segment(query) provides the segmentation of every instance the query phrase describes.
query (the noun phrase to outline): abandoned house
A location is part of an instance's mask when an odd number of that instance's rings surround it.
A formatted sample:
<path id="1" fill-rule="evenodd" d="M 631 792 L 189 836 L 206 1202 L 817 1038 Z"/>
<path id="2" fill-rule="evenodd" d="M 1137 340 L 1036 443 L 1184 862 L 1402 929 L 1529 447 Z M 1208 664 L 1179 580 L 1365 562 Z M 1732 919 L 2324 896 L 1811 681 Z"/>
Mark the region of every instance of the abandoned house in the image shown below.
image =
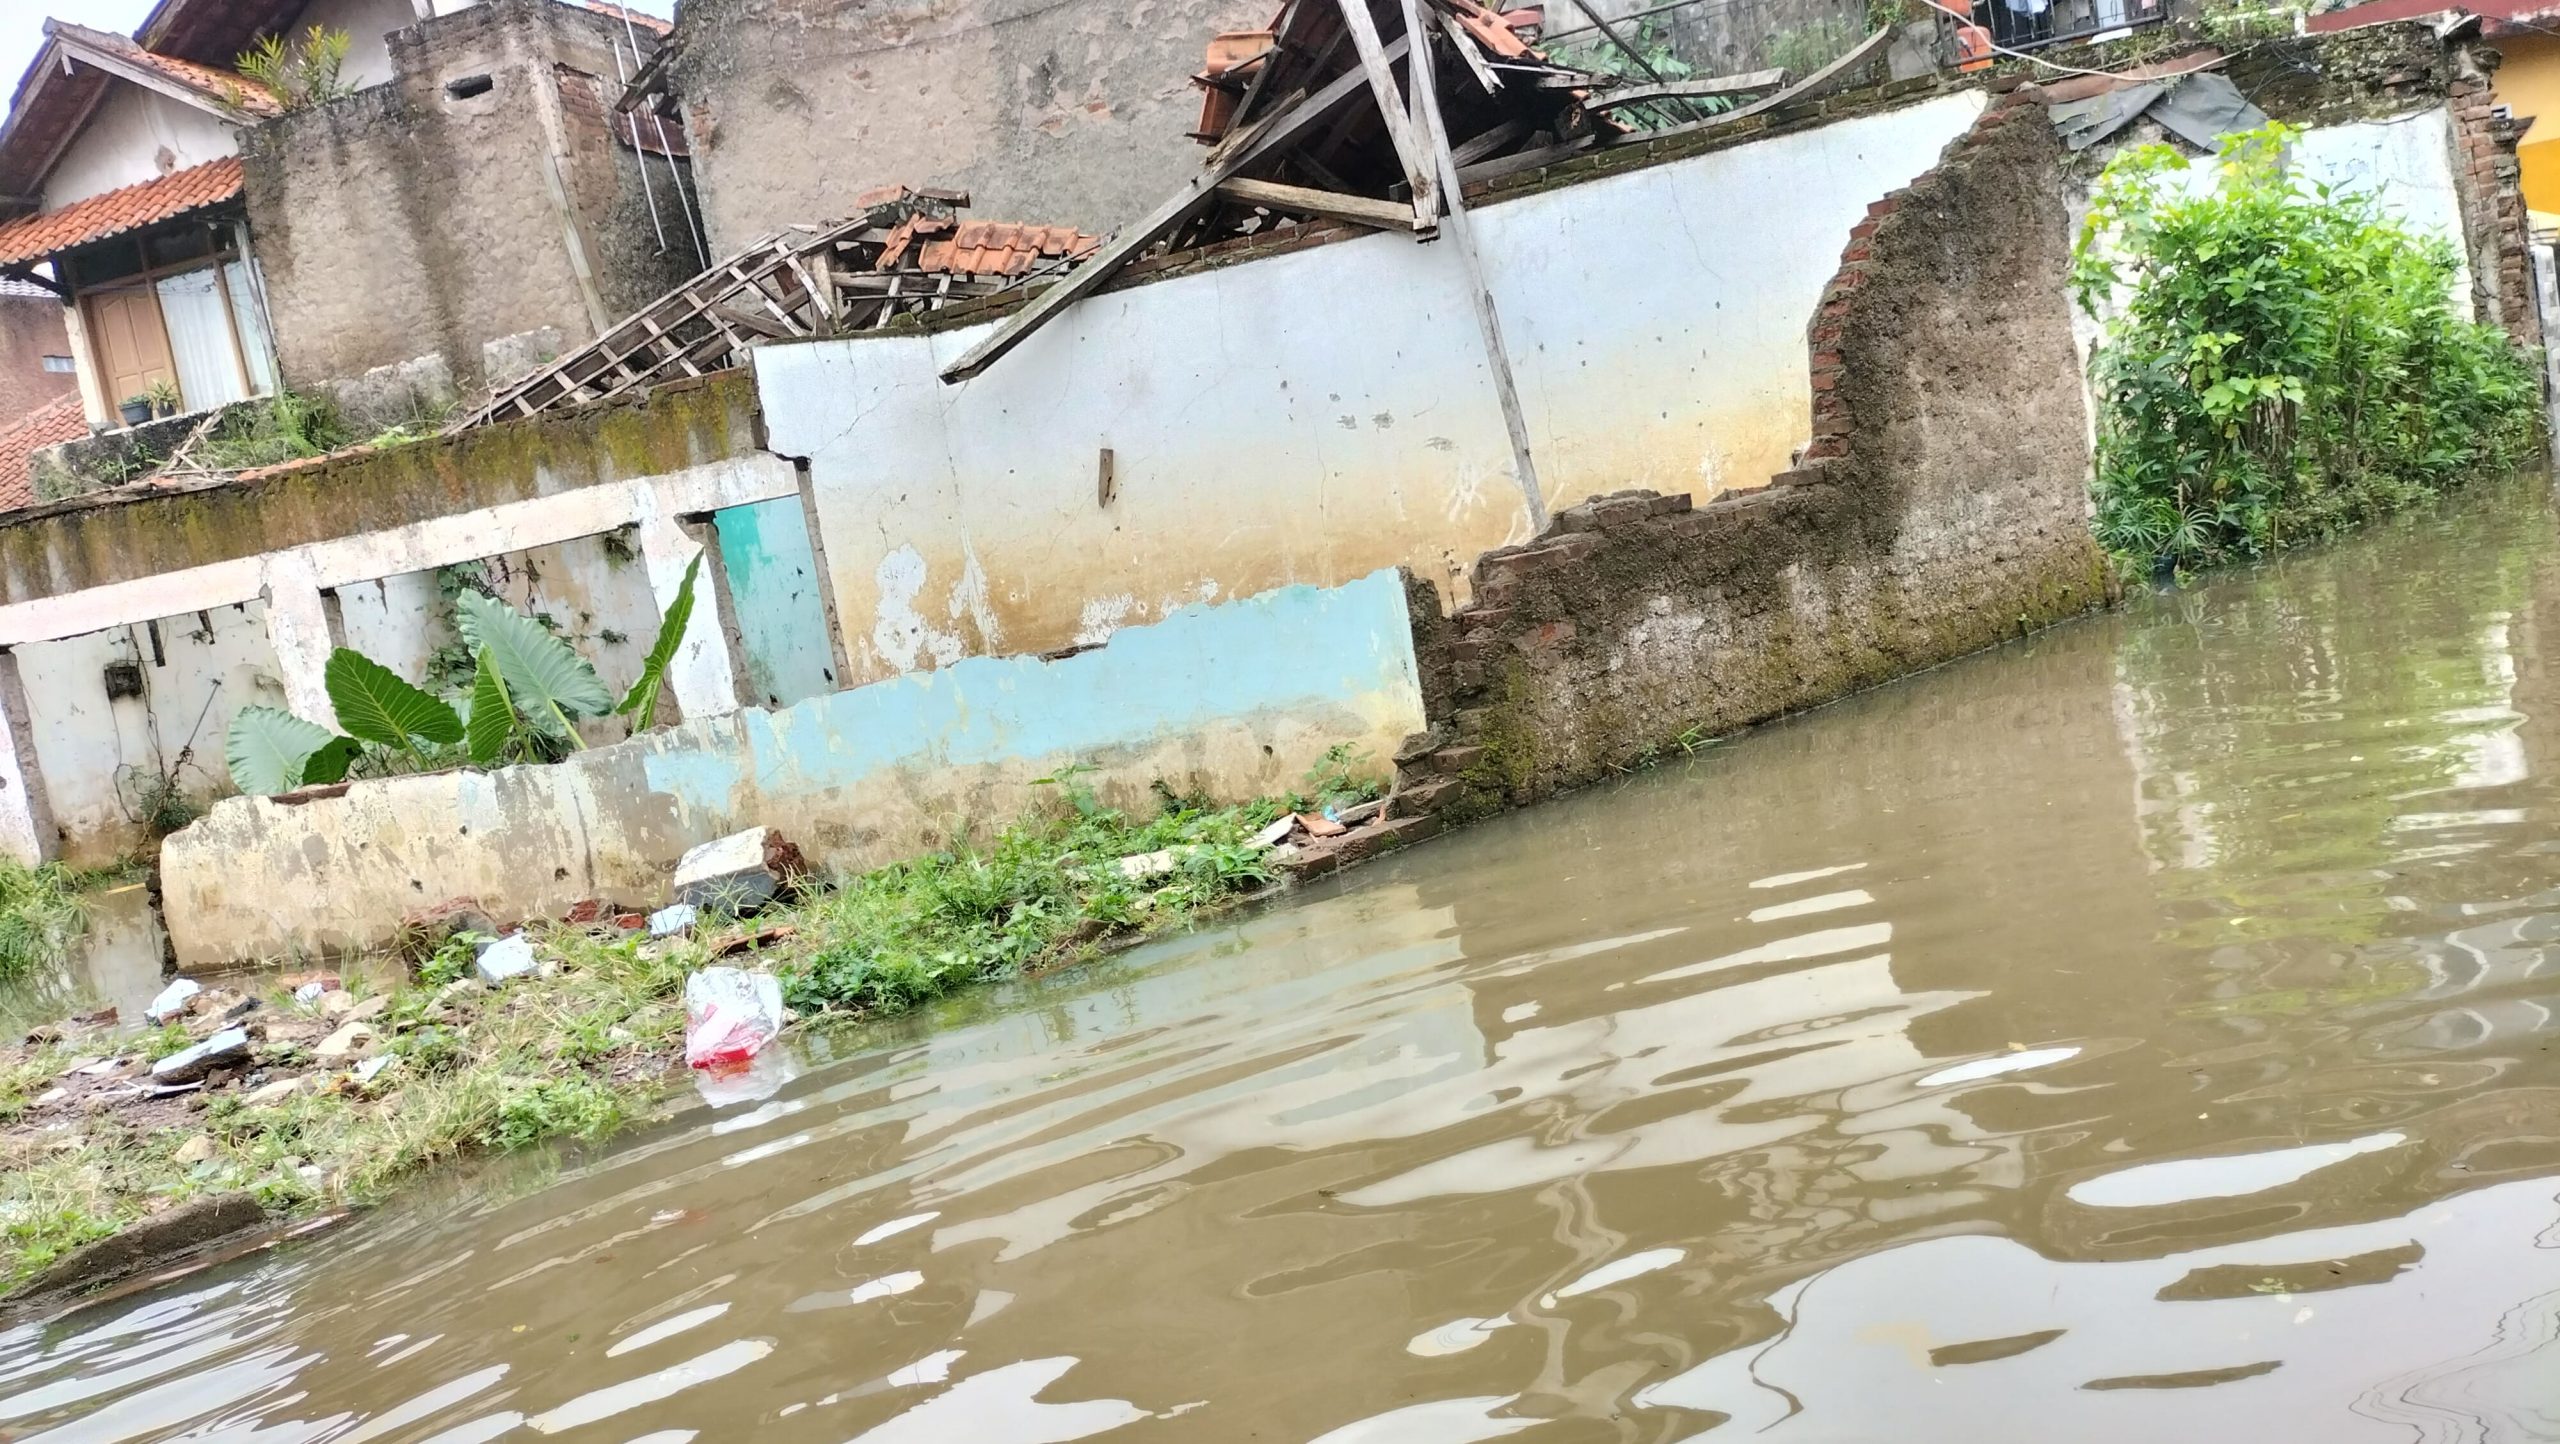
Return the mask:
<path id="1" fill-rule="evenodd" d="M 663 38 L 663 24 L 610 6 L 536 0 L 163 0 L 132 38 L 53 19 L 0 131 L 0 273 L 57 295 L 86 423 L 101 431 L 170 411 L 193 413 L 285 387 L 334 389 L 356 409 L 387 417 L 447 403 L 458 393 L 526 370 L 590 336 L 703 263 L 679 130 L 656 117 L 611 127 L 609 104 Z M 286 96 L 238 72 L 238 57 L 266 36 L 300 37 L 314 26 L 347 36 L 335 84 Z"/>

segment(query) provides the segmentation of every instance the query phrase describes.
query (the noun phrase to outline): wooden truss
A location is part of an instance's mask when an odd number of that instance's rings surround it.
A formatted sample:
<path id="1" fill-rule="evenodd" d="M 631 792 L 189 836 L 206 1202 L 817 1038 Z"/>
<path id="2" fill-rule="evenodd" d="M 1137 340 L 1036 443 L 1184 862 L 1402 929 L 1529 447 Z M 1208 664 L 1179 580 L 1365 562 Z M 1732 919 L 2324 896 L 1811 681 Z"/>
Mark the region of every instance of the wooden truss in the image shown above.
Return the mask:
<path id="1" fill-rule="evenodd" d="M 959 193 L 903 190 L 846 221 L 786 229 L 711 267 L 615 326 L 595 341 L 498 390 L 489 400 L 446 428 L 449 432 L 565 406 L 616 400 L 670 381 L 744 365 L 746 348 L 763 341 L 842 335 L 878 329 L 899 317 L 938 309 L 956 300 L 993 294 L 1055 275 L 1092 248 L 1094 240 L 1064 227 L 1001 227 L 1013 241 L 997 264 L 975 264 L 933 244 L 961 226 L 954 212 L 968 201 Z"/>
<path id="2" fill-rule="evenodd" d="M 1881 56 L 1891 30 L 1881 27 L 1840 58 L 1794 84 L 1780 69 L 1698 79 L 1670 80 L 1583 0 L 1571 0 L 1645 82 L 1556 65 L 1482 0 L 1288 0 L 1270 30 L 1220 36 L 1209 49 L 1209 71 L 1194 79 L 1209 95 L 1196 138 L 1213 145 L 1200 174 L 1154 212 L 1122 230 L 1059 283 L 1048 287 L 940 373 L 946 383 L 974 378 L 1068 306 L 1153 247 L 1177 250 L 1308 218 L 1340 220 L 1431 240 L 1447 230 L 1457 235 L 1525 482 L 1531 467 L 1494 316 L 1465 227 L 1461 192 L 1467 184 L 1626 140 L 1632 128 L 1609 113 L 1621 110 L 1674 118 L 1654 135 L 1719 127 L 1840 85 Z M 1710 98 L 1732 107 L 1713 113 L 1697 104 Z"/>

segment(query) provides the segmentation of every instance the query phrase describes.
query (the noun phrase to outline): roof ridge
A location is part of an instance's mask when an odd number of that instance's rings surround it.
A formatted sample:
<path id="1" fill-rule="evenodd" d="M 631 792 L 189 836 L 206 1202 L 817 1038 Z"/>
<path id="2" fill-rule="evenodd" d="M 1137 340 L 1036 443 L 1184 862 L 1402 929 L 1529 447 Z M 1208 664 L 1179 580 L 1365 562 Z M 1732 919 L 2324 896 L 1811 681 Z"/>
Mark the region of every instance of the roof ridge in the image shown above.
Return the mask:
<path id="1" fill-rule="evenodd" d="M 64 36 L 78 43 L 143 65 L 222 104 L 234 104 L 235 97 L 264 103 L 245 107 L 254 111 L 281 113 L 281 106 L 272 88 L 236 70 L 151 49 L 134 37 L 48 16 L 45 23 L 47 36 Z"/>

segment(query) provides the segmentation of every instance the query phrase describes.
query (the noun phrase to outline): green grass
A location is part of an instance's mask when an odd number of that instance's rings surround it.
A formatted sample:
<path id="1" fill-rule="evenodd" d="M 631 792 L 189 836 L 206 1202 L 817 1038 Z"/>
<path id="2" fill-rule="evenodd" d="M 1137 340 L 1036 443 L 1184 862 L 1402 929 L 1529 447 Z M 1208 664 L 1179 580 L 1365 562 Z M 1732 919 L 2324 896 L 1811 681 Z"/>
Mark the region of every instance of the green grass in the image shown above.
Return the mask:
<path id="1" fill-rule="evenodd" d="M 1276 875 L 1267 853 L 1247 845 L 1252 833 L 1291 808 L 1278 799 L 1222 809 L 1166 796 L 1154 816 L 1141 820 L 1103 805 L 1068 778 L 1065 816 L 1024 820 L 981 843 L 966 840 L 941 852 L 870 872 L 804 904 L 788 920 L 800 928 L 792 959 L 779 968 L 788 1002 L 802 1012 L 896 1013 L 959 989 L 1065 961 L 1109 935 L 1182 926 L 1200 909 L 1271 881 Z M 1170 850 L 1173 867 L 1159 876 L 1132 879 L 1118 866 L 1121 858 Z"/>
<path id="2" fill-rule="evenodd" d="M 32 867 L 10 860 L 0 860 L 0 983 L 59 964 L 87 926 L 88 914 L 80 876 L 54 863 Z"/>
<path id="3" fill-rule="evenodd" d="M 896 1013 L 961 989 L 1080 959 L 1111 937 L 1175 929 L 1275 878 L 1274 862 L 1248 839 L 1277 816 L 1376 795 L 1382 785 L 1368 758 L 1338 749 L 1305 779 L 1309 794 L 1220 808 L 1161 789 L 1142 817 L 1104 805 L 1069 772 L 1050 814 L 813 892 L 791 907 L 672 941 L 561 926 L 534 930 L 547 970 L 493 993 L 452 985 L 469 975 L 472 941 L 461 937 L 419 958 L 418 980 L 395 990 L 373 1026 L 396 1060 L 368 1093 L 304 1091 L 280 1104 L 246 1107 L 239 1092 L 216 1095 L 184 1124 L 131 1132 L 110 1115 L 80 1116 L 69 1129 L 0 1131 L 0 1292 L 82 1244 L 198 1194 L 247 1189 L 281 1213 L 372 1201 L 427 1166 L 471 1152 L 522 1149 L 556 1138 L 598 1139 L 654 1107 L 681 1052 L 683 983 L 741 932 L 788 923 L 796 933 L 740 964 L 772 968 L 800 1012 L 866 1017 Z M 60 1050 L 0 1050 L 0 1130 L 17 1120 L 71 1058 Z M 162 1057 L 191 1041 L 181 1025 L 128 1040 L 128 1056 Z M 258 1066 L 290 1070 L 307 1065 L 308 1045 L 263 1044 Z M 1121 858 L 1169 851 L 1169 869 L 1133 879 Z M 174 1155 L 199 1130 L 212 1141 L 211 1157 L 182 1167 Z M 268 999 L 281 1017 L 299 1006 L 279 992 Z"/>
<path id="4" fill-rule="evenodd" d="M 0 1139 L 0 1290 L 24 1280 L 72 1248 L 200 1193 L 246 1189 L 279 1213 L 377 1200 L 400 1181 L 432 1163 L 475 1151 L 517 1149 L 556 1137 L 598 1138 L 652 1104 L 680 1040 L 682 980 L 708 956 L 706 944 L 687 942 L 646 958 L 639 938 L 605 939 L 562 927 L 543 934 L 542 952 L 557 963 L 557 977 L 521 981 L 498 993 L 467 992 L 439 1003 L 440 987 L 403 987 L 375 1026 L 399 1061 L 379 1077 L 373 1095 L 304 1092 L 280 1104 L 248 1108 L 239 1093 L 217 1095 L 186 1125 L 133 1134 L 109 1115 L 81 1118 L 70 1130 L 18 1132 Z M 18 1119 L 30 1098 L 50 1085 L 71 1055 L 57 1048 L 0 1057 L 0 1126 Z M 130 1039 L 128 1053 L 157 1058 L 189 1042 L 181 1026 Z M 173 1155 L 198 1130 L 214 1142 L 210 1160 L 181 1167 Z M 298 1063 L 307 1050 L 280 1045 L 267 1051 L 261 1064 Z M 55 1152 L 59 1139 L 77 1139 L 76 1151 Z"/>

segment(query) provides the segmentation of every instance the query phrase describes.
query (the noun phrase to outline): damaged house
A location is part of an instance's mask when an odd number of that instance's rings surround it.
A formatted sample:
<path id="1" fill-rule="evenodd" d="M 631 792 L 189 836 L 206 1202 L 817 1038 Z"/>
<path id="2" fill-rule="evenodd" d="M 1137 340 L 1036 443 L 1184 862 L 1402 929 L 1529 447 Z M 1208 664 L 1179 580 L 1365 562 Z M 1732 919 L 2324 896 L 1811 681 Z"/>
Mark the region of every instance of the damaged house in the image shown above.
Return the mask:
<path id="1" fill-rule="evenodd" d="M 164 0 L 131 38 L 53 19 L 0 133 L 0 273 L 58 296 L 86 423 L 103 431 L 167 412 L 193 413 L 285 388 L 334 390 L 357 410 L 391 420 L 524 371 L 585 340 L 703 263 L 679 129 L 661 120 L 611 122 L 610 102 L 659 44 L 663 24 L 604 5 L 508 0 L 463 6 L 419 0 Z M 238 72 L 238 57 L 268 36 L 304 37 L 314 28 L 346 37 L 334 84 L 289 97 Z"/>

